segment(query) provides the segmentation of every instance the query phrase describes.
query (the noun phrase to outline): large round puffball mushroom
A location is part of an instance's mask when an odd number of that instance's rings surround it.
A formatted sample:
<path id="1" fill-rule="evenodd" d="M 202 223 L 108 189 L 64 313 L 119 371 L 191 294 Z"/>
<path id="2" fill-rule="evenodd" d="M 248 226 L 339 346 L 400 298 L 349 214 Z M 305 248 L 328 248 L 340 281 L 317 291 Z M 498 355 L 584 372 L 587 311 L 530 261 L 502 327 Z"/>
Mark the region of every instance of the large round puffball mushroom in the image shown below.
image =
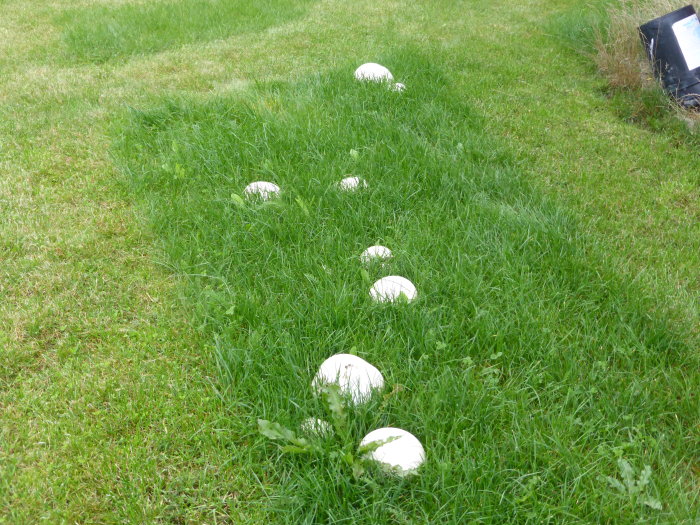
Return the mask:
<path id="1" fill-rule="evenodd" d="M 387 68 L 377 63 L 365 63 L 356 69 L 354 75 L 356 79 L 362 81 L 385 82 L 389 82 L 393 80 L 393 76 Z"/>
<path id="2" fill-rule="evenodd" d="M 256 197 L 265 200 L 278 196 L 280 192 L 280 187 L 273 183 L 264 181 L 257 181 L 249 184 L 244 190 L 244 195 L 249 198 Z"/>
<path id="3" fill-rule="evenodd" d="M 311 435 L 320 437 L 324 437 L 330 434 L 332 430 L 332 426 L 326 421 L 316 418 L 311 417 L 304 420 L 300 425 L 300 431 L 307 435 Z"/>
<path id="4" fill-rule="evenodd" d="M 342 394 L 349 396 L 354 405 L 367 401 L 371 397 L 373 390 L 384 388 L 384 378 L 377 368 L 361 358 L 350 354 L 337 354 L 330 357 L 323 362 L 311 385 L 318 391 L 323 384 L 337 384 Z"/>
<path id="5" fill-rule="evenodd" d="M 369 246 L 366 250 L 364 250 L 360 256 L 360 261 L 364 264 L 368 264 L 376 260 L 382 261 L 392 258 L 392 253 L 390 249 L 384 246 L 379 245 Z"/>
<path id="6" fill-rule="evenodd" d="M 372 299 L 378 302 L 394 302 L 400 300 L 403 296 L 409 303 L 417 298 L 417 290 L 413 283 L 409 280 L 400 276 L 387 276 L 376 281 L 369 292 Z"/>
<path id="7" fill-rule="evenodd" d="M 341 190 L 348 191 L 354 191 L 360 188 L 365 188 L 368 186 L 367 182 L 363 179 L 359 177 L 353 176 L 349 176 L 344 178 L 338 183 Z"/>
<path id="8" fill-rule="evenodd" d="M 363 438 L 359 447 L 363 447 L 376 442 L 384 443 L 366 454 L 368 458 L 378 462 L 388 470 L 401 476 L 414 474 L 425 460 L 425 451 L 419 440 L 409 432 L 398 428 L 387 427 L 373 430 Z"/>

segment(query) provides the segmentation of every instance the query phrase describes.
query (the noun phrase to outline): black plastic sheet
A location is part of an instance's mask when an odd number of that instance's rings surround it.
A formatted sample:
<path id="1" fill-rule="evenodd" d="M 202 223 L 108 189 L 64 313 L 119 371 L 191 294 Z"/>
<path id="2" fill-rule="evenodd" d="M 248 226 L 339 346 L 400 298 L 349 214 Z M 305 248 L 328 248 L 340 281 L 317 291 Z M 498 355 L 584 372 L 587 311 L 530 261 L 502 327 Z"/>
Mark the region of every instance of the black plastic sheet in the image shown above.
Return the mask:
<path id="1" fill-rule="evenodd" d="M 639 26 L 640 36 L 655 75 L 661 82 L 665 91 L 686 108 L 700 109 L 700 23 L 693 5 L 689 5 Z"/>

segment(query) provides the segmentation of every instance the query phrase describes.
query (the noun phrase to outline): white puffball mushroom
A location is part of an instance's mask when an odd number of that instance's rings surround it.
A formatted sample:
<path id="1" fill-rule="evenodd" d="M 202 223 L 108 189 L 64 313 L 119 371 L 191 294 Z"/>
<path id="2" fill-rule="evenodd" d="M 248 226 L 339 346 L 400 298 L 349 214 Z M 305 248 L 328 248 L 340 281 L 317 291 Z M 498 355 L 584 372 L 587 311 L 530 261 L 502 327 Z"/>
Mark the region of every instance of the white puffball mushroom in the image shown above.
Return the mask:
<path id="1" fill-rule="evenodd" d="M 395 83 L 392 88 L 393 91 L 399 92 L 403 92 L 406 88 L 405 84 L 401 83 Z"/>
<path id="2" fill-rule="evenodd" d="M 257 181 L 249 184 L 244 190 L 244 195 L 249 198 L 253 197 L 257 197 L 263 200 L 268 200 L 279 195 L 280 191 L 280 187 L 273 183 L 264 181 Z"/>
<path id="3" fill-rule="evenodd" d="M 387 276 L 376 281 L 369 291 L 370 295 L 376 302 L 393 302 L 397 301 L 403 296 L 409 303 L 417 298 L 417 290 L 413 283 L 409 280 L 400 276 Z"/>
<path id="4" fill-rule="evenodd" d="M 338 183 L 341 190 L 348 191 L 352 191 L 356 190 L 360 188 L 365 188 L 368 186 L 367 182 L 363 179 L 359 177 L 353 176 L 349 176 L 344 178 Z"/>
<path id="5" fill-rule="evenodd" d="M 387 68 L 377 63 L 365 63 L 356 69 L 354 75 L 356 79 L 362 81 L 385 82 L 389 82 L 393 80 L 393 76 Z"/>
<path id="6" fill-rule="evenodd" d="M 379 245 L 369 246 L 366 250 L 364 250 L 360 256 L 360 259 L 363 264 L 368 264 L 374 260 L 386 260 L 392 258 L 392 253 L 390 249 L 384 246 Z"/>
<path id="7" fill-rule="evenodd" d="M 374 442 L 381 442 L 388 441 L 372 451 L 367 453 L 368 458 L 378 462 L 392 472 L 402 476 L 414 474 L 425 460 L 425 451 L 420 441 L 412 434 L 402 429 L 390 427 L 373 430 L 363 438 L 359 446 L 362 447 Z"/>
<path id="8" fill-rule="evenodd" d="M 323 384 L 337 384 L 340 388 L 342 394 L 349 395 L 354 404 L 365 402 L 371 397 L 373 390 L 384 388 L 384 379 L 378 369 L 360 357 L 349 354 L 336 354 L 325 360 L 321 365 L 312 383 L 313 387 L 318 391 Z"/>
<path id="9" fill-rule="evenodd" d="M 330 434 L 332 430 L 332 426 L 326 421 L 316 418 L 311 417 L 304 420 L 300 425 L 300 429 L 304 434 L 311 435 L 315 435 L 321 437 L 326 436 Z"/>

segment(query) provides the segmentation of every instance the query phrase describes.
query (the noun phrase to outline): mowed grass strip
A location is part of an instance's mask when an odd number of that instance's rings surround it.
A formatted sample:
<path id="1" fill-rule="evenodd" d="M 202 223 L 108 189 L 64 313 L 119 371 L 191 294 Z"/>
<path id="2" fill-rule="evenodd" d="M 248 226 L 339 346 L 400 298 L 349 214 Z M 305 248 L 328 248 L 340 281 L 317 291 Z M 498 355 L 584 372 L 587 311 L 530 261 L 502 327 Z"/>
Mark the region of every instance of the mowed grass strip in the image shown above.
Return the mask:
<path id="1" fill-rule="evenodd" d="M 436 523 L 687 522 L 696 517 L 698 490 L 693 468 L 697 468 L 698 359 L 686 326 L 670 323 L 657 296 L 615 274 L 610 257 L 565 210 L 533 190 L 515 168 L 509 152 L 484 130 L 484 123 L 431 61 L 411 49 L 384 58 L 409 89 L 403 94 L 352 81 L 352 67 L 292 83 L 263 83 L 244 95 L 217 98 L 209 102 L 179 99 L 147 111 L 134 111 L 117 133 L 116 153 L 175 270 L 189 279 L 189 302 L 196 325 L 216 345 L 223 379 L 222 394 L 238 416 L 228 421 L 236 447 L 235 459 L 268 494 L 263 509 L 281 523 Z M 289 459 L 256 431 L 256 418 L 277 421 L 295 430 L 306 417 L 328 417 L 309 385 L 321 361 L 339 352 L 354 352 L 380 368 L 389 384 L 385 392 L 351 413 L 351 436 L 323 444 L 327 454 Z M 381 426 L 398 426 L 415 434 L 426 446 L 428 460 L 417 477 L 399 481 L 371 473 L 356 480 L 341 455 L 367 432 Z M 419 301 L 401 305 L 373 305 L 367 292 L 374 279 L 391 274 L 403 275 L 418 285 Z M 282 186 L 282 198 L 265 204 L 240 203 L 246 183 L 267 179 Z M 396 254 L 390 264 L 362 270 L 357 257 L 364 248 L 380 242 Z M 367 179 L 370 188 L 349 195 L 338 191 L 335 183 L 350 173 Z M 631 471 L 637 484 L 624 484 Z"/>
<path id="2" fill-rule="evenodd" d="M 303 15 L 314 0 L 253 0 L 160 0 L 153 2 L 140 2 L 117 5 L 101 5 L 83 6 L 64 11 L 57 18 L 57 24 L 63 28 L 63 41 L 69 57 L 78 61 L 102 62 L 118 57 L 151 53 L 190 43 L 224 38 L 243 32 L 260 31 L 277 23 L 285 22 Z"/>
<path id="3" fill-rule="evenodd" d="M 0 524 L 65 523 L 185 523 L 257 521 L 236 509 L 236 499 L 249 496 L 251 485 L 230 466 L 229 440 L 218 424 L 221 404 L 210 387 L 216 370 L 209 343 L 196 337 L 178 301 L 178 285 L 167 270 L 154 265 L 154 240 L 135 219 L 131 195 L 120 190 L 108 153 L 109 143 L 101 123 L 86 133 L 83 117 L 94 114 L 93 97 L 60 95 L 0 107 L 0 141 L 3 145 L 0 167 L 0 446 Z"/>
<path id="4" fill-rule="evenodd" d="M 210 387 L 215 370 L 210 344 L 196 337 L 178 305 L 178 287 L 167 270 L 153 265 L 153 238 L 135 218 L 131 195 L 120 190 L 109 154 L 109 138 L 104 129 L 110 110 L 102 104 L 106 78 L 115 73 L 111 67 L 82 66 L 71 70 L 31 61 L 46 46 L 58 63 L 60 46 L 50 46 L 55 33 L 48 22 L 50 7 L 39 3 L 5 2 L 0 7 L 3 73 L 0 83 L 0 320 L 0 524 L 69 523 L 254 523 L 260 520 L 240 512 L 236 500 L 249 497 L 253 488 L 231 465 L 228 440 L 218 423 L 221 405 Z"/>

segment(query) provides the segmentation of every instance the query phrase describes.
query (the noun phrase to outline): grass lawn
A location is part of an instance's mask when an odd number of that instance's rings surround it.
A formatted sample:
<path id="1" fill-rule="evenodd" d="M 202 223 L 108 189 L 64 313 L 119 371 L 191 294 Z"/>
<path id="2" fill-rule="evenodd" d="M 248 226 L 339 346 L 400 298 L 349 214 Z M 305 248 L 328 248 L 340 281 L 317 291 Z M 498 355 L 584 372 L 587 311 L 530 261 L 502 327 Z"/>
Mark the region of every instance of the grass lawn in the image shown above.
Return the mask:
<path id="1" fill-rule="evenodd" d="M 624 98 L 610 98 L 585 53 L 587 13 L 571 0 L 508 2 L 254 2 L 6 2 L 0 3 L 1 46 L 0 203 L 1 214 L 0 333 L 0 523 L 258 523 L 264 520 L 282 523 L 693 523 L 699 518 L 698 313 L 700 226 L 697 136 L 665 121 L 636 123 L 625 111 Z M 258 417 L 296 429 L 305 417 L 331 417 L 309 385 L 322 360 L 338 352 L 353 352 L 379 367 L 388 387 L 366 405 L 347 411 L 348 423 L 338 435 L 319 442 L 316 454 L 291 456 L 256 431 Z M 358 479 L 346 461 L 364 434 L 380 426 L 400 426 L 420 437 L 428 454 L 420 475 L 398 481 L 370 468 Z M 420 298 L 412 304 L 375 305 L 366 293 L 376 278 L 403 274 L 417 285 Z M 408 88 L 403 94 L 352 81 L 352 70 L 366 60 L 385 63 Z M 272 180 L 282 187 L 281 199 L 256 205 L 239 198 L 248 181 Z M 358 253 L 376 242 L 389 246 L 396 256 L 385 266 L 361 267 Z M 348 195 L 335 184 L 348 173 L 365 177 L 369 188 Z"/>

